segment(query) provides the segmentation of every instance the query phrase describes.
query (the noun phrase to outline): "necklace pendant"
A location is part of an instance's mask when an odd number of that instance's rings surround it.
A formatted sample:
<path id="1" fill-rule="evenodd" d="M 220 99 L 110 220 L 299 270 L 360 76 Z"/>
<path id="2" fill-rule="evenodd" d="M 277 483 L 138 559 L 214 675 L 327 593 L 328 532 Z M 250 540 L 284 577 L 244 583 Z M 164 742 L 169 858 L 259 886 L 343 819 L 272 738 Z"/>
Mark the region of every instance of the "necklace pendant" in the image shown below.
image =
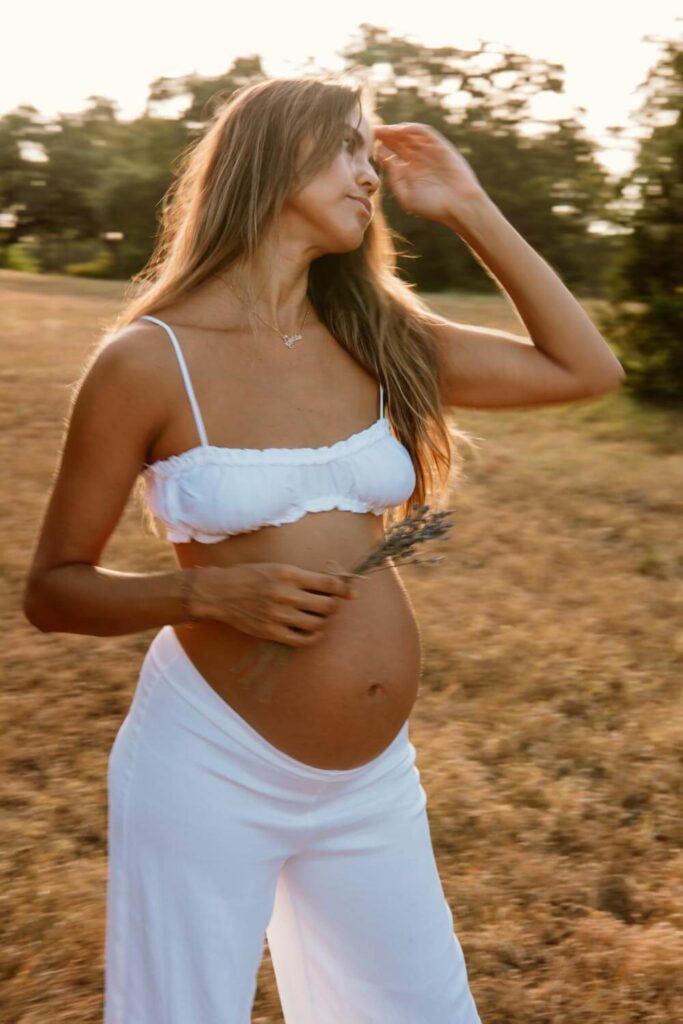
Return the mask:
<path id="1" fill-rule="evenodd" d="M 288 348 L 292 348 L 297 341 L 301 340 L 303 336 L 300 333 L 295 335 L 283 335 L 283 340 L 285 344 Z"/>

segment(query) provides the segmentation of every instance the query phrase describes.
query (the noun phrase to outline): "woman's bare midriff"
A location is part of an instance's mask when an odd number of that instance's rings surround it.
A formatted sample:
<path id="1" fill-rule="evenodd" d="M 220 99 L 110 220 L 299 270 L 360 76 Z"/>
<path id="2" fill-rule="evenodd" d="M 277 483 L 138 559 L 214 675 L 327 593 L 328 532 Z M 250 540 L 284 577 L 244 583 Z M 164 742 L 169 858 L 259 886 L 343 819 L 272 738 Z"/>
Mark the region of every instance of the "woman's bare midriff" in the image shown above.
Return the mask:
<path id="1" fill-rule="evenodd" d="M 396 569 L 390 565 L 357 581 L 358 598 L 337 600 L 338 610 L 324 620 L 321 637 L 310 647 L 287 646 L 287 661 L 278 666 L 267 701 L 259 700 L 267 674 L 246 687 L 239 679 L 262 651 L 265 641 L 215 619 L 174 625 L 179 642 L 207 684 L 272 745 L 301 762 L 324 769 L 341 770 L 359 766 L 377 757 L 395 738 L 415 702 L 421 669 L 420 637 L 411 603 Z M 210 443 L 224 447 L 315 447 L 332 444 L 372 424 L 379 414 L 378 380 L 342 346 L 312 312 L 303 342 L 292 349 L 273 344 L 272 332 L 265 327 L 263 337 L 244 331 L 236 306 L 234 326 L 224 301 L 227 290 L 222 284 L 220 317 L 211 293 L 188 297 L 156 314 L 177 329 Z M 296 521 L 231 536 L 211 545 L 195 541 L 174 544 L 178 565 L 230 566 L 251 562 L 276 562 L 324 573 L 329 559 L 350 570 L 384 536 L 382 516 L 336 509 L 309 513 Z M 156 337 L 160 377 L 170 398 L 167 422 L 148 455 L 152 461 L 180 452 L 197 443 L 197 430 L 164 332 L 141 321 L 147 345 Z"/>
<path id="2" fill-rule="evenodd" d="M 287 658 L 267 687 L 267 700 L 260 700 L 269 670 L 249 684 L 239 681 L 262 648 L 263 640 L 215 620 L 179 624 L 173 627 L 186 654 L 211 688 L 272 745 L 305 764 L 333 771 L 361 766 L 378 756 L 395 738 L 416 700 L 421 668 L 421 648 L 419 632 L 410 600 L 395 566 L 389 566 L 356 581 L 359 596 L 350 600 L 338 598 L 338 610 L 325 619 L 320 639 L 310 647 L 287 646 Z M 193 542 L 174 545 L 179 566 L 204 565 L 228 566 L 248 562 L 281 562 L 324 573 L 328 558 L 350 568 L 383 537 L 382 518 L 372 515 L 333 510 L 308 514 L 295 522 L 238 535 L 212 545 Z"/>

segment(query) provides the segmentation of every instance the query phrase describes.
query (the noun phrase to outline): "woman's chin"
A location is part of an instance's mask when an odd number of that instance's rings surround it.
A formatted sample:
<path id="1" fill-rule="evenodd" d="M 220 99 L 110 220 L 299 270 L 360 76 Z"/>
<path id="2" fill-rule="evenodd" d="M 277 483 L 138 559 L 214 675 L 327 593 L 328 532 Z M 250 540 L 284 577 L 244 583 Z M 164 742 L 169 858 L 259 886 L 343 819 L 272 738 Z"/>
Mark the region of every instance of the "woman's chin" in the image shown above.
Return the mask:
<path id="1" fill-rule="evenodd" d="M 330 247 L 328 251 L 338 253 L 353 251 L 362 244 L 365 233 L 365 229 L 362 225 L 358 224 L 351 230 L 346 230 L 342 235 L 338 235 L 335 240 L 330 239 Z"/>

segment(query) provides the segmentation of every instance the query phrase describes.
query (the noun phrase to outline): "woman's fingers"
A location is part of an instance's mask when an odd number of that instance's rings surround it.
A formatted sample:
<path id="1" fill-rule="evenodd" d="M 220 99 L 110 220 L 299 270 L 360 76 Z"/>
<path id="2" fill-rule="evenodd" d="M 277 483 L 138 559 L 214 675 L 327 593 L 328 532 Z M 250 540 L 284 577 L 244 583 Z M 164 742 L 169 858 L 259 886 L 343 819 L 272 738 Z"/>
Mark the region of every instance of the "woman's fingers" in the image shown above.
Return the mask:
<path id="1" fill-rule="evenodd" d="M 432 141 L 424 137 L 420 138 L 416 136 L 394 134 L 378 139 L 377 143 L 380 159 L 387 159 L 392 155 L 397 154 L 406 158 L 415 158 L 427 152 L 426 147 L 430 145 Z"/>
<path id="2" fill-rule="evenodd" d="M 388 144 L 401 141 L 406 143 L 411 142 L 422 142 L 433 141 L 434 137 L 432 133 L 432 129 L 426 125 L 414 124 L 399 124 L 395 125 L 388 125 L 376 126 L 374 130 L 375 136 L 381 140 L 386 140 Z"/>
<path id="3" fill-rule="evenodd" d="M 386 160 L 395 159 L 396 154 L 388 147 L 383 143 L 378 143 L 375 152 L 377 159 L 382 160 Z"/>
<path id="4" fill-rule="evenodd" d="M 421 134 L 428 130 L 428 126 L 418 123 L 398 123 L 394 124 L 390 124 L 376 125 L 374 129 L 375 133 L 391 133 L 395 134 L 400 133 L 407 134 L 405 133 Z"/>

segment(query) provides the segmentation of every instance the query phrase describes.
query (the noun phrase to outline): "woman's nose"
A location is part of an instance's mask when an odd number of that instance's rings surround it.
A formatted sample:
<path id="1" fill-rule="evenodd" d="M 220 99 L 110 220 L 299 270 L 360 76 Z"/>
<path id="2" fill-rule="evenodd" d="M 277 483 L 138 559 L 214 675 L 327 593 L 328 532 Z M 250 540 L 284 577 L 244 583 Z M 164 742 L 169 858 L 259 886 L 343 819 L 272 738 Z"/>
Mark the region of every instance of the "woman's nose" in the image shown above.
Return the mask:
<path id="1" fill-rule="evenodd" d="M 359 180 L 362 184 L 371 188 L 373 192 L 378 189 L 380 182 L 380 178 L 378 172 L 373 165 L 371 156 L 364 161 L 362 172 L 359 176 Z"/>

